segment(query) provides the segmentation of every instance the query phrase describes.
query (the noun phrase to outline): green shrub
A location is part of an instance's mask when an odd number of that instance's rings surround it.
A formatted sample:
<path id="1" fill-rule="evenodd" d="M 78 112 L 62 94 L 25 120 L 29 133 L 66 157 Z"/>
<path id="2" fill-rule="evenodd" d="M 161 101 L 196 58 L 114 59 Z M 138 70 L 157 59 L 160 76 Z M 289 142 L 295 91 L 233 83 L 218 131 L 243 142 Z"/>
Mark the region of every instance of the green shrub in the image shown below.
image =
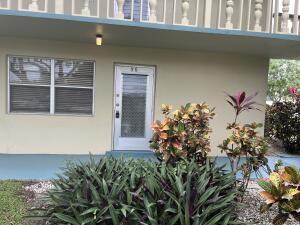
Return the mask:
<path id="1" fill-rule="evenodd" d="M 221 168 L 217 168 L 214 163 L 208 162 L 203 167 L 194 162 L 181 161 L 176 165 L 138 160 L 129 160 L 109 158 L 104 158 L 97 162 L 93 160 L 84 164 L 69 166 L 59 178 L 53 181 L 55 188 L 48 192 L 47 205 L 40 215 L 48 220 L 50 224 L 95 225 L 133 225 L 137 224 L 146 225 L 202 225 L 233 224 L 235 220 L 234 212 L 236 193 L 234 186 L 234 177 L 230 174 L 224 174 Z"/>
<path id="2" fill-rule="evenodd" d="M 266 112 L 266 118 L 265 135 L 272 139 L 276 139 L 280 141 L 287 152 L 294 153 L 300 150 L 300 104 L 292 102 L 277 102 L 272 105 L 267 107 Z"/>

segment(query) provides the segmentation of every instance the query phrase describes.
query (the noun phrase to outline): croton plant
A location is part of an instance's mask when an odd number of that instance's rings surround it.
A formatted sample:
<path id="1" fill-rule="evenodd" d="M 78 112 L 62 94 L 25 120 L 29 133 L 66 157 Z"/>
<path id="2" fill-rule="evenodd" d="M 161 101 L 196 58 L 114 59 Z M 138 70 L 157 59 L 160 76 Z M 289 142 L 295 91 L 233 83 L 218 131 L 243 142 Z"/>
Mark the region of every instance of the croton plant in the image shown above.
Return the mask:
<path id="1" fill-rule="evenodd" d="M 255 123 L 240 125 L 235 123 L 229 125 L 227 129 L 231 130 L 231 134 L 224 140 L 222 145 L 219 146 L 223 152 L 225 152 L 230 159 L 239 159 L 239 157 L 244 156 L 251 162 L 251 170 L 257 171 L 261 166 L 267 164 L 267 159 L 264 157 L 268 150 L 268 144 L 265 138 L 259 134 L 258 129 L 262 127 L 262 124 L 253 122 Z M 234 170 L 239 168 L 233 168 Z"/>
<path id="2" fill-rule="evenodd" d="M 260 194 L 265 201 L 265 202 L 261 207 L 261 211 L 265 212 L 271 208 L 274 204 L 278 204 L 279 211 L 278 215 L 273 219 L 273 224 L 280 225 L 284 224 L 288 219 L 290 217 L 294 217 L 295 220 L 300 222 L 300 171 L 298 168 L 291 166 L 287 166 L 285 167 L 280 167 L 269 175 L 271 176 L 267 179 L 259 180 L 258 183 L 263 190 Z"/>
<path id="3" fill-rule="evenodd" d="M 260 169 L 266 169 L 266 171 L 269 171 L 268 165 L 268 161 L 266 157 L 266 154 L 268 150 L 268 145 L 267 141 L 264 137 L 259 134 L 259 130 L 263 125 L 259 123 L 243 124 L 239 124 L 237 120 L 241 113 L 251 110 L 259 110 L 258 105 L 259 105 L 254 99 L 257 95 L 257 93 L 247 96 L 245 92 L 240 92 L 235 95 L 227 94 L 228 98 L 227 101 L 234 110 L 235 112 L 235 116 L 234 121 L 227 126 L 227 128 L 230 132 L 229 136 L 224 140 L 222 144 L 218 146 L 222 152 L 226 153 L 231 165 L 232 172 L 236 175 L 240 172 L 242 176 L 242 180 L 235 182 L 241 192 L 244 193 L 247 188 L 251 175 L 254 171 L 258 176 L 260 173 Z"/>
<path id="4" fill-rule="evenodd" d="M 209 125 L 210 120 L 215 116 L 214 109 L 211 109 L 206 103 L 198 104 L 194 103 L 192 104 L 188 103 L 188 104 L 173 112 L 171 112 L 173 106 L 167 105 L 162 105 L 162 112 L 165 117 L 162 121 L 156 121 L 152 126 L 154 133 L 152 138 L 150 147 L 154 150 L 159 160 L 163 160 L 167 162 L 174 163 L 184 158 L 192 161 L 192 159 L 201 164 L 206 163 L 207 154 L 210 150 L 210 134 L 212 130 Z"/>

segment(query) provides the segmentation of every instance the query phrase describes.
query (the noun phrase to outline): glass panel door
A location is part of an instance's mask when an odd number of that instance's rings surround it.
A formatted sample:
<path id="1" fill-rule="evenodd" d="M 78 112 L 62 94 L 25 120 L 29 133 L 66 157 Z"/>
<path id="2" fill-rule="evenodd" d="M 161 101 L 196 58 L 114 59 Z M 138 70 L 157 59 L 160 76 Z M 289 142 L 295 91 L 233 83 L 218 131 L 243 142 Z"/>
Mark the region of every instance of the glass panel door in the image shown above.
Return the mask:
<path id="1" fill-rule="evenodd" d="M 122 74 L 122 78 L 123 82 L 122 87 L 122 107 L 121 130 L 121 137 L 137 137 L 141 138 L 145 137 L 145 123 L 146 107 L 147 79 L 147 75 Z"/>
<path id="2" fill-rule="evenodd" d="M 115 83 L 115 98 L 114 102 L 115 106 L 114 113 L 114 150 L 149 150 L 149 141 L 151 137 L 151 129 L 153 106 L 153 87 L 154 67 L 133 66 L 123 65 L 116 66 Z"/>

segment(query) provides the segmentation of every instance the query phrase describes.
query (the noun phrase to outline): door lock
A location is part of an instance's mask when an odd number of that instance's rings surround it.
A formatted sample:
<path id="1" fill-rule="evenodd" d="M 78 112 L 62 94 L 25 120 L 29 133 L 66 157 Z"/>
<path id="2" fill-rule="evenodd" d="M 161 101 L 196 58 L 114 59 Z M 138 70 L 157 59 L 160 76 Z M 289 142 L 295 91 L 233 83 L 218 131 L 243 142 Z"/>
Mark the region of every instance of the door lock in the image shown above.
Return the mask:
<path id="1" fill-rule="evenodd" d="M 120 118 L 120 112 L 117 110 L 115 114 L 116 118 Z"/>

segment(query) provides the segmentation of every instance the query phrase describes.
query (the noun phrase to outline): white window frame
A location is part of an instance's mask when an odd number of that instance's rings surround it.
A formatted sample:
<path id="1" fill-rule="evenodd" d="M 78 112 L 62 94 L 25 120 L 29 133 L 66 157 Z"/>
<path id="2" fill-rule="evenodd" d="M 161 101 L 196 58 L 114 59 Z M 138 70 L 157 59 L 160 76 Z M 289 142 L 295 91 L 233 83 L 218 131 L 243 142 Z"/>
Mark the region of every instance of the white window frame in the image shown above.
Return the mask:
<path id="1" fill-rule="evenodd" d="M 10 114 L 38 115 L 65 116 L 79 116 L 88 117 L 92 116 L 92 118 L 95 114 L 95 88 L 96 68 L 96 64 L 95 60 L 79 59 L 60 58 L 48 57 L 33 56 L 17 55 L 7 55 L 7 113 Z M 50 109 L 49 113 L 47 112 L 11 112 L 10 105 L 10 84 L 11 86 L 10 79 L 10 59 L 11 57 L 36 58 L 50 60 L 51 64 L 51 67 L 50 71 L 51 75 L 51 80 L 50 85 L 42 85 L 36 84 L 32 85 L 22 84 L 11 84 L 14 85 L 25 86 L 50 87 Z M 56 85 L 55 82 L 55 61 L 58 60 L 73 61 L 88 62 L 92 62 L 94 66 L 93 77 L 93 84 L 91 87 L 79 86 L 74 86 Z M 55 88 L 57 87 L 74 89 L 78 88 L 79 89 L 87 89 L 92 90 L 92 112 L 91 114 L 69 113 L 56 113 L 55 110 Z"/>

